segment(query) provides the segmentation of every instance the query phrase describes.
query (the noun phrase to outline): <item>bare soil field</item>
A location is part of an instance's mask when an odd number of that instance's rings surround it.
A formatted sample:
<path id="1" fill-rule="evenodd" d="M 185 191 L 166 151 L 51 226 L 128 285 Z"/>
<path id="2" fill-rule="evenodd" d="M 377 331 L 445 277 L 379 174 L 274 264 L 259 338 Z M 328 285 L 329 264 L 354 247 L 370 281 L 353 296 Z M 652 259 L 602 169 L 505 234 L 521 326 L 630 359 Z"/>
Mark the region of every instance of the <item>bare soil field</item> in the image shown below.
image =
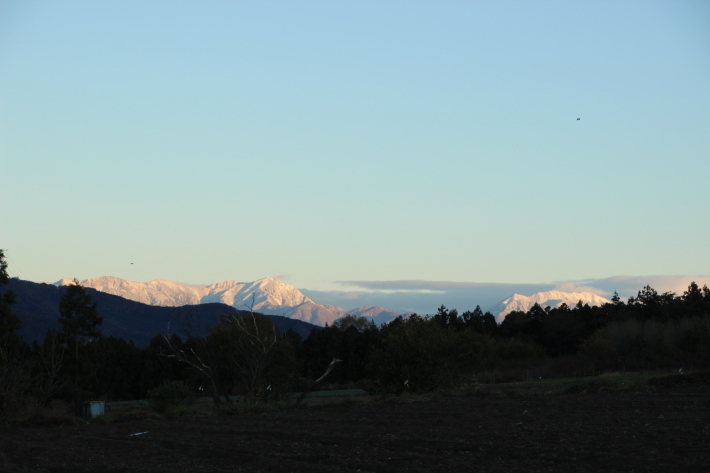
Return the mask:
<path id="1" fill-rule="evenodd" d="M 83 472 L 368 472 L 454 472 L 463 471 L 506 472 L 555 471 L 564 472 L 710 472 L 710 376 L 704 373 L 651 380 L 645 389 L 613 389 L 591 383 L 565 393 L 504 390 L 486 386 L 449 395 L 388 399 L 351 400 L 304 408 L 241 413 L 237 415 L 194 414 L 173 419 L 148 418 L 109 423 L 92 422 L 82 425 L 9 426 L 0 428 L 0 471 L 68 473 Z"/>

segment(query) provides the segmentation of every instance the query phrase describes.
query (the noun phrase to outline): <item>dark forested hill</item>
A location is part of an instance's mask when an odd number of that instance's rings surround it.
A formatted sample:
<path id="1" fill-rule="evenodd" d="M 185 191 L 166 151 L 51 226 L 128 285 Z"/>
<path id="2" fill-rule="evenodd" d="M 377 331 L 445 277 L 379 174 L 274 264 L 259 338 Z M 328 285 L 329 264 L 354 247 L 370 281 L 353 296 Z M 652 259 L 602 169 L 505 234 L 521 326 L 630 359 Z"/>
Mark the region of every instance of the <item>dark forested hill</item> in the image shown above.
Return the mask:
<path id="1" fill-rule="evenodd" d="M 87 288 L 87 291 L 98 305 L 99 316 L 103 316 L 102 335 L 133 340 L 138 347 L 147 345 L 150 339 L 160 333 L 180 333 L 186 329 L 193 335 L 205 335 L 208 327 L 215 325 L 222 315 L 232 315 L 245 312 L 224 304 L 217 303 L 175 307 L 167 307 L 151 306 Z M 58 319 L 59 315 L 58 304 L 67 287 L 59 287 L 52 285 L 12 279 L 7 289 L 15 292 L 17 301 L 11 310 L 22 320 L 22 327 L 19 333 L 29 342 L 42 340 L 48 329 L 59 329 Z M 305 339 L 316 326 L 301 321 L 279 316 L 269 316 L 279 331 L 284 332 L 291 329 Z"/>

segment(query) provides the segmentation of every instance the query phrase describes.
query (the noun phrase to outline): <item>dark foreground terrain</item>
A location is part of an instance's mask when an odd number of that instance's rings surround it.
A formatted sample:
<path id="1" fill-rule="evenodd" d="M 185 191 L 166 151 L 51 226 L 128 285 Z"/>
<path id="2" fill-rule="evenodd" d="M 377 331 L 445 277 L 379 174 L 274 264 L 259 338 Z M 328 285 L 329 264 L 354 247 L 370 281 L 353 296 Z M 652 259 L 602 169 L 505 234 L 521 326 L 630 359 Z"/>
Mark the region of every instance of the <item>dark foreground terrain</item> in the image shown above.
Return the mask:
<path id="1" fill-rule="evenodd" d="M 490 471 L 494 472 L 541 471 L 710 472 L 710 383 L 707 375 L 684 375 L 652 381 L 648 388 L 620 390 L 592 384 L 564 393 L 504 391 L 483 387 L 455 396 L 435 396 L 428 399 L 404 398 L 396 402 L 358 401 L 298 409 L 229 415 L 193 415 L 170 420 L 147 419 L 101 424 L 17 427 L 0 427 L 0 471 L 47 472 L 237 472 L 241 471 L 312 472 Z"/>

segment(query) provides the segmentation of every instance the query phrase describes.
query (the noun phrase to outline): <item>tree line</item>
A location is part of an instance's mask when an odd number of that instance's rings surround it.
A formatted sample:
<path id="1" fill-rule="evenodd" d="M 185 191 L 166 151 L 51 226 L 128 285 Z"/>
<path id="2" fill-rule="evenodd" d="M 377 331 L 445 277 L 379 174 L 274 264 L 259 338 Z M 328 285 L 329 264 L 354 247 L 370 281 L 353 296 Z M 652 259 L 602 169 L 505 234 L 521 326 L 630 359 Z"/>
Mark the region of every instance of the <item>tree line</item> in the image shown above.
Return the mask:
<path id="1" fill-rule="evenodd" d="M 325 387 L 359 387 L 372 392 L 397 393 L 407 390 L 421 392 L 488 380 L 485 374 L 496 373 L 499 382 L 529 377 L 531 372 L 549 375 L 586 375 L 623 369 L 636 370 L 650 367 L 710 367 L 710 289 L 692 283 L 682 295 L 658 293 L 648 285 L 624 303 L 616 293 L 611 303 L 599 307 L 582 304 L 552 308 L 536 305 L 526 312 L 510 312 L 499 325 L 493 315 L 478 308 L 463 313 L 441 306 L 434 315 L 401 316 L 379 328 L 369 319 L 348 315 L 329 326 L 314 330 L 305 341 L 292 331 L 280 332 L 269 318 L 255 311 L 224 317 L 203 337 L 186 330 L 180 335 L 156 334 L 147 346 L 140 348 L 121 338 L 102 336 L 100 310 L 77 280 L 60 299 L 60 329 L 48 331 L 43 341 L 28 345 L 17 333 L 21 321 L 11 313 L 15 295 L 7 291 L 0 296 L 0 420 L 6 420 L 14 414 L 38 415 L 52 400 L 61 400 L 77 409 L 82 401 L 103 399 L 112 401 L 142 399 L 168 383 L 179 382 L 194 393 L 212 397 L 216 404 L 235 402 L 235 396 L 252 404 Z M 9 281 L 4 256 L 0 250 L 0 287 Z"/>

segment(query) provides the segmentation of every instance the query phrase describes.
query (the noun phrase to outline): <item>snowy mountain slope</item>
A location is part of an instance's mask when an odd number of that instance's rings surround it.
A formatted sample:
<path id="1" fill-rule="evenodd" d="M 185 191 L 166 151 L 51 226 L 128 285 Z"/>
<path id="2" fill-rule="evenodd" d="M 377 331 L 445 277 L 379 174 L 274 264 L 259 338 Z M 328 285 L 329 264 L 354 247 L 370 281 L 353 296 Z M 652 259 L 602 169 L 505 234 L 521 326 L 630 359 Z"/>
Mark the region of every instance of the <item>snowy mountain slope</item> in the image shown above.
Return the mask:
<path id="1" fill-rule="evenodd" d="M 288 308 L 284 312 L 279 314 L 289 318 L 304 321 L 319 326 L 332 325 L 333 322 L 345 314 L 345 309 L 328 305 L 323 305 L 312 302 L 306 302 L 294 307 Z"/>
<path id="2" fill-rule="evenodd" d="M 559 291 L 550 291 L 546 292 L 541 292 L 528 296 L 516 294 L 502 301 L 490 310 L 495 315 L 498 323 L 502 322 L 506 315 L 513 311 L 522 311 L 526 312 L 532 308 L 536 303 L 543 307 L 549 306 L 554 308 L 559 306 L 564 303 L 573 308 L 580 301 L 591 306 L 598 306 L 612 302 L 605 298 L 589 292 L 574 293 L 570 293 Z"/>
<path id="3" fill-rule="evenodd" d="M 80 285 L 150 305 L 167 306 L 178 306 L 190 304 L 212 303 L 217 302 L 233 306 L 243 310 L 252 304 L 252 294 L 256 295 L 254 301 L 254 310 L 259 310 L 267 308 L 298 305 L 311 300 L 302 294 L 294 287 L 283 283 L 276 278 L 266 278 L 248 283 L 244 283 L 231 280 L 205 286 L 197 286 L 163 280 L 156 280 L 148 282 L 135 282 L 113 277 L 101 277 L 80 281 Z M 63 279 L 54 284 L 59 286 L 71 284 L 72 280 L 68 279 Z"/>
<path id="4" fill-rule="evenodd" d="M 149 305 L 170 307 L 218 302 L 229 305 L 241 310 L 247 310 L 253 305 L 254 310 L 269 315 L 280 315 L 321 326 L 332 323 L 347 313 L 345 309 L 328 305 L 318 304 L 303 294 L 295 287 L 282 282 L 277 278 L 269 277 L 246 283 L 231 280 L 205 286 L 199 286 L 162 280 L 156 280 L 148 282 L 135 282 L 113 277 L 101 277 L 80 281 L 80 285 Z M 380 319 L 387 321 L 395 317 L 389 317 L 390 311 L 379 308 L 363 308 L 378 324 Z M 53 284 L 58 286 L 72 284 L 72 279 L 63 279 Z M 385 313 L 384 317 L 379 317 L 380 313 Z"/>
<path id="5" fill-rule="evenodd" d="M 371 318 L 375 323 L 376 325 L 380 326 L 385 323 L 389 322 L 402 314 L 390 311 L 382 306 L 365 306 L 359 308 L 347 311 L 347 314 L 363 317 Z"/>

